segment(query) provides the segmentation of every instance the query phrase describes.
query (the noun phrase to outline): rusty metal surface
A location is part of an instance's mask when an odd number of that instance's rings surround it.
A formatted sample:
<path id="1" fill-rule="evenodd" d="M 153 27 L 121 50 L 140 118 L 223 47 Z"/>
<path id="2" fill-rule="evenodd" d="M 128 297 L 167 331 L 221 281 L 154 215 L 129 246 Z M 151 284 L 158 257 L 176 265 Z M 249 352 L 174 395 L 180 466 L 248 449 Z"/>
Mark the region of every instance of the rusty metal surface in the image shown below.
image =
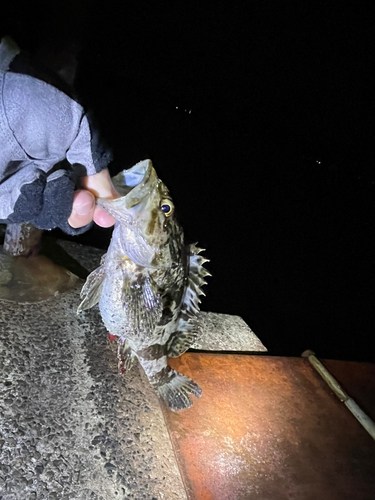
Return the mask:
<path id="1" fill-rule="evenodd" d="M 363 363 L 332 360 L 321 360 L 326 367 L 337 380 L 350 397 L 352 397 L 369 416 L 375 421 L 375 364 L 371 363 Z"/>
<path id="2" fill-rule="evenodd" d="M 317 500 L 373 500 L 375 496 L 375 442 L 337 399 L 305 359 L 188 353 L 170 362 L 172 366 L 196 381 L 203 389 L 202 399 L 195 401 L 191 409 L 177 414 L 163 410 L 179 465 L 190 500 Z"/>

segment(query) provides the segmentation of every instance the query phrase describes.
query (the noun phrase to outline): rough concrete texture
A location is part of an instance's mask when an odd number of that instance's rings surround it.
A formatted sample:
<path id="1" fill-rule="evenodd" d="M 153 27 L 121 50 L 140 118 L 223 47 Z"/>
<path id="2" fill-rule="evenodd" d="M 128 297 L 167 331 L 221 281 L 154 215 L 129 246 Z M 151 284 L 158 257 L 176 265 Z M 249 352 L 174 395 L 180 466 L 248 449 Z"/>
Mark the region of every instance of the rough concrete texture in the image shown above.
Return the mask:
<path id="1" fill-rule="evenodd" d="M 268 351 L 262 343 L 241 317 L 237 316 L 201 311 L 199 315 L 201 330 L 201 337 L 192 345 L 192 349 L 212 351 L 236 351 L 257 352 Z"/>
<path id="2" fill-rule="evenodd" d="M 58 240 L 58 244 L 72 257 L 76 260 L 79 264 L 90 272 L 97 268 L 100 264 L 101 257 L 107 252 L 101 249 L 96 248 L 69 241 L 62 240 Z"/>
<path id="3" fill-rule="evenodd" d="M 17 304 L 1 301 L 0 320 L 0 496 L 1 500 L 56 499 L 93 499 L 110 500 L 118 498 L 149 499 L 182 499 L 186 498 L 157 398 L 150 385 L 137 366 L 124 377 L 117 374 L 116 346 L 109 344 L 97 310 L 91 310 L 77 317 L 76 310 L 79 299 L 79 287 L 59 298 L 36 304 Z"/>

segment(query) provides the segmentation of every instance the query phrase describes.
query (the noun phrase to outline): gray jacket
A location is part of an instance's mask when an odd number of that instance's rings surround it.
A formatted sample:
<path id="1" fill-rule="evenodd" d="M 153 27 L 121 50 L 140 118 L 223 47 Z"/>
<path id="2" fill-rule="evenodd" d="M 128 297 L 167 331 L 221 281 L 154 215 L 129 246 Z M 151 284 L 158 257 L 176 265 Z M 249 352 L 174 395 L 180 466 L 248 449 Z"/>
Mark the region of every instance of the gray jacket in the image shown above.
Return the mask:
<path id="1" fill-rule="evenodd" d="M 78 234 L 87 230 L 89 226 L 76 230 L 70 227 L 67 221 L 72 209 L 73 196 L 79 177 L 85 175 L 92 175 L 107 167 L 112 158 L 109 150 L 101 145 L 98 135 L 81 105 L 68 95 L 42 79 L 22 57 L 19 48 L 10 38 L 6 37 L 1 41 L 0 48 L 0 222 L 5 223 L 29 222 L 41 229 L 51 229 L 58 227 L 69 234 Z"/>

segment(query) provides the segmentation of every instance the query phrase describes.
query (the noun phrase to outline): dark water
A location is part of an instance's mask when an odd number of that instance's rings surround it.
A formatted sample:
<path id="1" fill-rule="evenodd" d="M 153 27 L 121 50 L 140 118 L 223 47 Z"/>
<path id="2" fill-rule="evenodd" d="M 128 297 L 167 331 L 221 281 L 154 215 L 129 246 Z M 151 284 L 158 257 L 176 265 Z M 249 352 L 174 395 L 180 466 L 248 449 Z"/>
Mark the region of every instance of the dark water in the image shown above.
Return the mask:
<path id="1" fill-rule="evenodd" d="M 93 12 L 84 1 L 80 5 L 81 26 L 75 18 L 71 33 L 84 46 L 76 84 L 84 103 L 94 109 L 103 133 L 115 152 L 113 174 L 147 157 L 152 159 L 158 173 L 172 193 L 188 238 L 206 248 L 212 274 L 202 309 L 241 315 L 274 355 L 298 355 L 310 347 L 322 357 L 375 361 L 374 338 L 374 154 L 374 107 L 372 71 L 373 51 L 372 4 L 361 3 L 351 12 L 338 11 L 322 4 L 308 7 L 292 2 L 277 7 L 265 2 L 220 1 L 204 3 L 175 1 L 165 8 L 150 2 L 132 3 L 122 15 L 111 4 Z M 77 240 L 105 248 L 111 232 L 97 228 Z"/>

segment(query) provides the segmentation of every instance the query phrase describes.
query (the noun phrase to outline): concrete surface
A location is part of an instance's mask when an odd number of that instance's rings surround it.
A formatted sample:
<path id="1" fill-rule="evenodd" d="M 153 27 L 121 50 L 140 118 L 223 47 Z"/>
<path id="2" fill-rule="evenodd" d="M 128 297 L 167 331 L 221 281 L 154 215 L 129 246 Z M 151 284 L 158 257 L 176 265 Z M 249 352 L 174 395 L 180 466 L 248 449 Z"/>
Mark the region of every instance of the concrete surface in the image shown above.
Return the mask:
<path id="1" fill-rule="evenodd" d="M 58 298 L 41 303 L 17 305 L 1 302 L 0 343 L 0 496 L 1 500 L 56 499 L 80 499 L 111 500 L 116 498 L 184 500 L 185 494 L 156 395 L 137 367 L 124 378 L 117 374 L 116 345 L 110 345 L 96 309 L 76 317 L 76 307 L 79 300 L 79 288 Z"/>
<path id="2" fill-rule="evenodd" d="M 79 280 L 76 288 L 60 296 L 39 303 L 19 304 L 6 301 L 0 301 L 0 500 L 88 499 L 103 500 L 126 498 L 153 500 L 185 500 L 186 495 L 157 397 L 138 365 L 123 377 L 117 373 L 116 344 L 109 342 L 97 308 L 76 315 L 80 288 L 83 282 Z M 98 265 L 102 251 L 67 242 L 60 243 L 84 267 L 90 271 Z M 217 314 L 211 321 L 217 321 Z"/>

